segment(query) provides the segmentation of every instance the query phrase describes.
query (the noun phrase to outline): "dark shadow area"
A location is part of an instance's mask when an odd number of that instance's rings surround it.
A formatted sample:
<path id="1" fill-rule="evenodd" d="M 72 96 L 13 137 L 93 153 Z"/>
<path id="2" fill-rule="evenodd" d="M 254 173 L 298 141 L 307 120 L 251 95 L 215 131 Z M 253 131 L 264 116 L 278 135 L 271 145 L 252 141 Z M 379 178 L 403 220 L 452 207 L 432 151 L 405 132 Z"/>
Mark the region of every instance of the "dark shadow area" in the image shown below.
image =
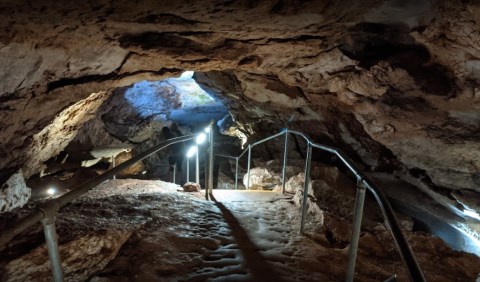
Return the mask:
<path id="1" fill-rule="evenodd" d="M 426 47 L 416 43 L 407 26 L 401 25 L 390 25 L 375 23 L 363 22 L 349 28 L 350 34 L 346 37 L 340 48 L 343 53 L 350 58 L 358 61 L 361 67 L 368 69 L 382 61 L 389 62 L 392 66 L 404 69 L 412 76 L 423 91 L 429 94 L 448 97 L 454 90 L 455 83 L 450 70 L 444 66 L 432 61 L 430 53 Z"/>
<path id="2" fill-rule="evenodd" d="M 235 217 L 229 209 L 225 207 L 222 203 L 217 201 L 211 193 L 210 198 L 214 201 L 216 205 L 220 210 L 225 220 L 229 226 L 232 232 L 232 234 L 245 260 L 245 265 L 251 272 L 252 277 L 251 281 L 275 281 L 280 282 L 285 281 L 274 272 L 273 268 L 265 257 L 261 254 L 260 249 L 249 237 L 247 231 L 241 226 L 239 221 Z"/>

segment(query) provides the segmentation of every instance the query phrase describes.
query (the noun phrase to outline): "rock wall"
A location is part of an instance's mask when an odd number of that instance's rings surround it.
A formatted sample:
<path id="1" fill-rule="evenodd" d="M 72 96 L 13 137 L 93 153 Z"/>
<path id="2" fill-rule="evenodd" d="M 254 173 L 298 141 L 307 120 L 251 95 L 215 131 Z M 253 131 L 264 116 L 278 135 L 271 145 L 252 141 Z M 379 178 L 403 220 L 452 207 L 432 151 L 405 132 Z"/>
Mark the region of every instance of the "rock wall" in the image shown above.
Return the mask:
<path id="1" fill-rule="evenodd" d="M 30 1 L 2 2 L 0 6 L 0 24 L 5 28 L 0 31 L 0 139 L 0 177 L 3 182 L 16 167 L 24 167 L 27 176 L 39 171 L 41 162 L 56 154 L 64 144 L 53 145 L 58 134 L 42 134 L 62 110 L 94 93 L 129 84 L 144 79 L 156 79 L 179 74 L 183 69 L 204 72 L 195 77 L 206 89 L 227 101 L 235 122 L 245 137 L 264 130 L 274 131 L 287 125 L 306 132 L 315 140 L 341 147 L 367 170 L 410 172 L 420 176 L 433 187 L 479 191 L 480 159 L 479 125 L 480 119 L 480 25 L 478 1 L 467 2 L 447 1 L 322 1 L 160 1 L 147 0 L 137 4 L 124 0 L 116 1 L 102 0 L 93 2 L 63 1 L 45 1 L 34 3 Z M 84 118 L 79 115 L 75 124 L 84 122 Z"/>
<path id="2" fill-rule="evenodd" d="M 27 187 L 24 179 L 23 172 L 20 170 L 12 175 L 1 187 L 0 192 L 0 213 L 12 210 L 16 208 L 21 207 L 27 203 L 31 195 L 31 190 Z"/>

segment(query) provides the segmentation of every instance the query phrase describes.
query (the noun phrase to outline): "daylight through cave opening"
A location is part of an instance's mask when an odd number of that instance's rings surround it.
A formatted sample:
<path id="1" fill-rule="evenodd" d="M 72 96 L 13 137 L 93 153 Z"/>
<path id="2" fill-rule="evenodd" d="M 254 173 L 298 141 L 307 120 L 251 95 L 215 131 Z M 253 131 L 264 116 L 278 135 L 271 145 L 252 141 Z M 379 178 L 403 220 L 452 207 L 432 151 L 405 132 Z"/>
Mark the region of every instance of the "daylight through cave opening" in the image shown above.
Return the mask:
<path id="1" fill-rule="evenodd" d="M 163 140 L 198 132 L 213 120 L 219 125 L 214 128 L 225 125 L 221 122 L 231 117 L 227 105 L 217 100 L 202 89 L 193 78 L 194 71 L 185 71 L 177 78 L 169 78 L 157 81 L 140 81 L 128 86 L 114 89 L 92 117 L 83 124 L 75 136 L 65 149 L 45 162 L 46 167 L 41 173 L 30 178 L 27 183 L 32 189 L 33 199 L 41 199 L 49 197 L 56 197 L 79 185 L 85 179 L 99 174 L 115 165 L 117 165 L 146 150 Z M 176 165 L 176 182 L 180 184 L 187 178 L 185 174 L 186 158 L 186 146 L 180 144 L 156 154 L 117 175 L 121 178 L 130 177 L 144 179 L 159 179 L 171 181 L 173 177 L 173 165 Z M 200 156 L 203 165 L 204 155 Z"/>
<path id="2" fill-rule="evenodd" d="M 480 83 L 480 1 L 326 1 L 153 1 L 44 1 L 0 1 L 0 63 L 0 241 L 29 212 L 43 199 L 65 192 L 111 168 L 112 164 L 131 159 L 163 138 L 200 131 L 222 104 L 228 108 L 217 118 L 216 153 L 234 156 L 249 146 L 286 128 L 304 133 L 312 142 L 340 148 L 386 196 L 428 281 L 476 281 L 480 272 Z M 352 208 L 357 188 L 348 169 L 342 169 L 338 157 L 313 151 L 309 193 L 305 191 L 307 143 L 292 137 L 286 147 L 281 140 L 254 146 L 251 161 L 216 157 L 215 192 L 233 187 L 232 179 L 238 180 L 240 189 L 251 188 L 274 194 L 282 184 L 282 152 L 289 152 L 285 176 L 287 193 L 267 203 L 232 203 L 219 198 L 238 220 L 256 245 L 242 250 L 259 250 L 266 263 L 251 263 L 237 251 L 242 249 L 225 222 L 215 203 L 181 189 L 178 185 L 153 179 L 172 181 L 171 164 L 179 164 L 180 174 L 185 170 L 183 147 L 159 153 L 134 166 L 58 211 L 57 224 L 66 280 L 216 280 L 265 281 L 275 276 L 252 277 L 259 265 L 287 280 L 324 281 L 345 281 L 346 248 L 351 245 Z M 409 279 L 380 212 L 367 195 L 354 280 L 385 280 L 397 273 L 399 281 Z M 39 228 L 0 243 L 0 281 L 49 280 L 48 260 Z M 310 240 L 297 234 L 298 205 L 308 203 Z M 209 96 L 182 97 L 177 90 L 190 87 L 177 84 L 192 77 Z"/>

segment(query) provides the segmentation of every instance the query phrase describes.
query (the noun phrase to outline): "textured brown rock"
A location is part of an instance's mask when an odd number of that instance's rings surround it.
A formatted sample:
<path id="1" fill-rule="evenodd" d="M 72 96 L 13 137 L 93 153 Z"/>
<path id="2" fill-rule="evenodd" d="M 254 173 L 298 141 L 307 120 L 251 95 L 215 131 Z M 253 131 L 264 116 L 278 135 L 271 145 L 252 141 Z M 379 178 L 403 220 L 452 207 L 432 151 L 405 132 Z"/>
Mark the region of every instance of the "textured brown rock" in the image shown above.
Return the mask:
<path id="1" fill-rule="evenodd" d="M 78 130 L 113 88 L 125 86 L 144 79 L 152 80 L 177 75 L 184 70 L 195 70 L 197 81 L 214 96 L 228 104 L 232 117 L 230 133 L 250 142 L 287 126 L 304 132 L 314 140 L 341 148 L 367 171 L 395 172 L 406 181 L 412 175 L 423 189 L 438 202 L 455 202 L 450 197 L 451 190 L 466 191 L 469 197 L 478 198 L 480 178 L 480 54 L 479 1 L 407 1 L 401 4 L 397 1 L 213 1 L 143 1 L 137 5 L 125 0 L 115 1 L 102 0 L 93 2 L 63 1 L 3 1 L 0 6 L 0 72 L 0 183 L 21 167 L 27 177 L 40 172 L 43 162 L 58 154 L 74 137 Z M 143 137 L 153 132 L 146 127 Z M 304 147 L 297 139 L 298 152 Z"/>
<path id="2" fill-rule="evenodd" d="M 192 182 L 188 182 L 183 185 L 183 190 L 186 192 L 199 192 L 201 191 L 201 187 L 200 184 Z"/>
<path id="3" fill-rule="evenodd" d="M 74 281 L 85 281 L 93 274 L 105 267 L 109 261 L 115 257 L 123 243 L 128 239 L 132 232 L 124 230 L 106 230 L 93 234 L 87 235 L 59 246 L 60 255 L 63 259 L 62 263 L 64 274 L 67 280 Z M 33 250 L 23 257 L 10 261 L 5 267 L 5 271 L 2 277 L 2 281 L 51 281 L 51 276 L 50 263 L 46 246 L 44 245 Z"/>
<path id="4" fill-rule="evenodd" d="M 270 171 L 269 169 L 261 167 L 256 167 L 251 169 L 245 174 L 243 179 L 243 183 L 247 189 L 251 189 L 255 190 L 259 189 L 261 190 L 268 189 L 272 189 L 281 182 L 280 177 L 276 174 Z M 251 178 L 248 180 L 249 176 Z"/>
<path id="5" fill-rule="evenodd" d="M 26 178 L 44 168 L 41 164 L 45 161 L 61 152 L 74 138 L 83 123 L 93 116 L 97 109 L 108 96 L 105 92 L 91 94 L 88 98 L 78 102 L 59 113 L 51 123 L 32 137 L 32 143 L 28 149 L 27 154 L 27 159 L 24 167 Z"/>
<path id="6" fill-rule="evenodd" d="M 397 7 L 393 2 L 355 1 L 327 6 L 321 2 L 288 3 L 268 1 L 260 3 L 228 3 L 198 0 L 195 4 L 150 2 L 135 6 L 126 1 L 87 3 L 80 4 L 68 1 L 61 4 L 40 5 L 2 4 L 2 25 L 8 27 L 1 33 L 3 65 L 16 67 L 2 72 L 2 127 L 4 168 L 26 164 L 31 157 L 23 157 L 29 146 L 38 147 L 35 139 L 27 138 L 41 131 L 62 108 L 83 98 L 88 94 L 148 77 L 160 77 L 170 72 L 177 73 L 182 69 L 201 71 L 235 69 L 232 78 L 238 87 L 226 97 L 238 122 L 285 120 L 294 110 L 300 110 L 297 120 L 298 126 L 309 120 L 319 121 L 317 132 L 327 129 L 321 134 L 355 150 L 365 163 L 377 168 L 385 147 L 407 167 L 424 169 L 435 184 L 452 188 L 477 189 L 473 176 L 479 171 L 478 143 L 475 137 L 478 130 L 478 94 L 478 55 L 476 49 L 479 34 L 476 13 L 479 7 L 475 3 L 451 4 L 448 0 L 436 5 L 425 2 Z M 23 166 L 27 176 L 38 171 L 38 164 L 46 156 Z M 330 115 L 338 111 L 351 113 L 336 120 Z M 13 113 L 22 108 L 26 110 L 20 119 L 13 119 Z M 360 127 L 355 129 L 348 123 L 359 123 Z M 464 29 L 466 37 L 456 36 Z M 57 151 L 50 149 L 49 158 Z M 49 103 L 44 103 L 47 92 Z M 450 50 L 455 47 L 455 56 Z"/>

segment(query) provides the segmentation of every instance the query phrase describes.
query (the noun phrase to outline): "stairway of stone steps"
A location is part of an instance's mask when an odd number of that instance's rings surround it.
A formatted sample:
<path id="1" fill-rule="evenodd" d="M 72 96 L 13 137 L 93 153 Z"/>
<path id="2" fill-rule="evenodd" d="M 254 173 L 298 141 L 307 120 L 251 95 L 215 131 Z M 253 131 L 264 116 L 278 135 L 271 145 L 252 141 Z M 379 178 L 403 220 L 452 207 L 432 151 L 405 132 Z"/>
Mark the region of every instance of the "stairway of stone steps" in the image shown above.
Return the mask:
<path id="1" fill-rule="evenodd" d="M 292 197 L 265 191 L 219 190 L 213 192 L 214 201 L 205 201 L 202 193 L 171 196 L 151 194 L 148 199 L 148 221 L 133 233 L 112 262 L 90 280 L 98 282 L 115 281 L 337 281 L 343 280 L 346 263 L 347 250 L 327 248 L 300 234 L 300 209 L 292 203 Z"/>
<path id="2" fill-rule="evenodd" d="M 221 242 L 219 247 L 205 255 L 202 263 L 195 268 L 181 280 L 186 281 L 335 281 L 343 279 L 345 252 L 337 249 L 338 254 L 325 254 L 325 250 L 317 244 L 301 235 L 299 231 L 300 213 L 298 209 L 292 205 L 292 196 L 284 196 L 271 192 L 216 190 L 214 194 L 215 204 L 218 208 L 220 213 L 210 213 L 200 222 L 197 230 L 201 236 L 214 237 Z M 341 263 L 330 263 L 336 260 Z M 212 232 L 217 235 L 212 236 Z"/>

